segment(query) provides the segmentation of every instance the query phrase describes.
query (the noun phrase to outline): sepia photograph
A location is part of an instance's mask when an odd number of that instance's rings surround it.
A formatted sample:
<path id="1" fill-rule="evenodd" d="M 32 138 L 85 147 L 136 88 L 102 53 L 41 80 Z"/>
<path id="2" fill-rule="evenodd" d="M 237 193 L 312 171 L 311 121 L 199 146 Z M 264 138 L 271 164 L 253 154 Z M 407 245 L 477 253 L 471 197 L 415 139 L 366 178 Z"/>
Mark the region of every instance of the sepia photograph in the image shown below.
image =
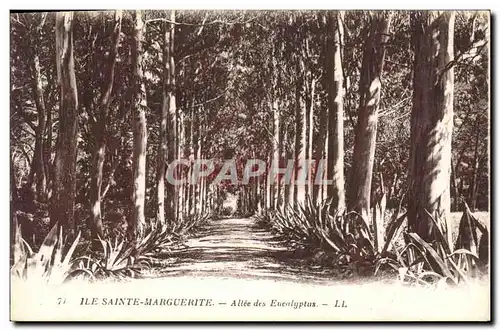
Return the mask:
<path id="1" fill-rule="evenodd" d="M 15 322 L 112 321 L 282 321 L 378 322 L 401 321 L 491 322 L 490 181 L 491 37 L 489 10 L 207 10 L 140 9 L 95 11 L 9 11 L 10 47 L 10 320 Z"/>

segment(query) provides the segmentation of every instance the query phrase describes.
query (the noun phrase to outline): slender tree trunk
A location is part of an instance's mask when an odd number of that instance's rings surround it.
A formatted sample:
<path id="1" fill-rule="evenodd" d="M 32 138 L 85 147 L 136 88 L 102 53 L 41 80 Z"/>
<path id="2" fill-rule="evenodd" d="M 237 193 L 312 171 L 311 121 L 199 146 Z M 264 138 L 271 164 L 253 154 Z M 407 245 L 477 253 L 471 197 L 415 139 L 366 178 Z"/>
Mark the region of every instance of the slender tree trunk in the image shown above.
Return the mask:
<path id="1" fill-rule="evenodd" d="M 188 145 L 190 165 L 188 170 L 187 181 L 192 175 L 193 171 L 194 151 L 194 141 L 193 143 L 194 135 L 193 129 L 194 123 L 194 99 L 191 105 L 191 109 L 189 119 L 189 130 Z M 187 190 L 187 211 L 190 215 L 194 207 L 193 208 L 194 189 L 194 185 L 186 184 Z"/>
<path id="2" fill-rule="evenodd" d="M 475 139 L 474 158 L 474 164 L 473 168 L 471 185 L 470 198 L 470 205 L 471 211 L 476 211 L 477 193 L 478 185 L 478 181 L 479 159 L 479 149 L 478 151 L 479 143 L 479 136 L 480 131 L 478 125 L 476 125 L 476 135 Z"/>
<path id="3" fill-rule="evenodd" d="M 259 212 L 258 208 L 258 204 L 259 198 L 258 200 L 259 190 L 259 186 L 260 176 L 258 177 L 252 178 L 251 184 L 252 186 L 252 213 L 254 214 L 257 212 Z M 256 154 L 254 150 L 252 150 L 252 159 L 256 159 Z"/>
<path id="4" fill-rule="evenodd" d="M 44 161 L 46 173 L 45 177 L 47 181 L 46 196 L 47 200 L 49 199 L 51 192 L 51 184 L 53 179 L 52 176 L 52 162 L 51 164 L 52 138 L 52 109 L 46 109 L 46 123 L 47 139 L 46 139 L 43 147 Z"/>
<path id="5" fill-rule="evenodd" d="M 372 15 L 370 31 L 365 41 L 363 59 L 359 89 L 360 93 L 360 102 L 356 132 L 350 193 L 349 202 L 350 209 L 359 213 L 368 224 L 369 220 L 373 166 L 374 162 L 378 119 L 378 108 L 381 96 L 381 83 L 385 51 L 385 46 L 389 37 L 389 30 L 392 14 L 389 12 L 377 12 Z"/>
<path id="6" fill-rule="evenodd" d="M 167 137 L 168 141 L 167 146 L 168 150 L 167 155 L 168 164 L 171 164 L 177 156 L 178 143 L 177 128 L 177 118 L 176 95 L 175 55 L 174 51 L 175 31 L 175 11 L 170 11 L 170 20 L 171 22 L 164 37 L 169 39 L 168 47 L 165 46 L 164 51 L 167 51 L 168 67 L 168 77 L 165 77 L 167 82 L 167 86 L 164 85 L 164 89 L 166 88 L 167 99 L 165 104 L 168 104 L 167 131 Z M 170 183 L 167 183 L 167 214 L 172 221 L 175 221 L 178 209 L 177 198 L 179 190 L 176 186 Z"/>
<path id="7" fill-rule="evenodd" d="M 46 106 L 44 98 L 44 90 L 42 80 L 40 58 L 40 39 L 41 31 L 46 20 L 46 14 L 42 14 L 41 22 L 36 27 L 36 35 L 32 42 L 33 45 L 31 50 L 32 56 L 30 66 L 31 76 L 33 77 L 32 86 L 33 97 L 35 101 L 35 105 L 37 110 L 38 124 L 35 129 L 35 144 L 29 179 L 29 186 L 36 188 L 36 200 L 45 202 L 47 197 L 47 172 L 44 151 L 45 143 L 44 139 L 46 127 Z"/>
<path id="8" fill-rule="evenodd" d="M 96 239 L 99 237 L 104 238 L 101 211 L 103 174 L 103 170 L 105 159 L 108 114 L 110 102 L 114 81 L 114 75 L 119 44 L 121 29 L 122 13 L 118 10 L 115 14 L 115 23 L 111 39 L 111 47 L 107 61 L 106 75 L 105 84 L 102 89 L 100 98 L 98 119 L 93 128 L 93 133 L 96 141 L 94 151 L 90 189 L 91 215 L 91 227 L 92 238 Z"/>
<path id="9" fill-rule="evenodd" d="M 279 149 L 280 143 L 280 115 L 279 104 L 275 98 L 271 106 L 273 114 L 273 127 L 274 131 L 273 142 L 273 152 L 272 165 L 275 171 L 278 166 L 279 168 L 280 160 L 280 147 Z M 279 194 L 280 186 L 279 179 L 277 175 L 274 176 L 274 178 L 271 195 L 272 195 L 272 208 L 278 208 Z"/>
<path id="10" fill-rule="evenodd" d="M 203 116 L 200 120 L 199 125 L 199 150 L 200 159 L 206 157 L 206 152 L 202 151 L 206 148 L 205 143 L 206 128 L 205 121 L 206 121 L 205 114 L 199 114 Z M 206 213 L 206 205 L 207 201 L 206 196 L 206 190 L 208 179 L 204 176 L 200 178 L 200 197 L 199 199 L 200 213 Z"/>
<path id="11" fill-rule="evenodd" d="M 143 66 L 144 66 L 143 49 L 143 45 L 145 37 L 145 26 L 142 15 L 140 10 L 134 12 L 134 31 L 132 49 L 133 72 L 135 81 L 134 92 L 133 126 L 134 126 L 133 149 L 133 187 L 132 200 L 133 204 L 132 211 L 132 220 L 130 226 L 132 233 L 135 236 L 142 231 L 146 223 L 145 218 L 145 203 L 146 169 L 147 137 L 146 111 L 147 105 Z"/>
<path id="12" fill-rule="evenodd" d="M 414 30 L 415 62 L 414 73 L 414 90 L 411 126 L 410 173 L 410 190 L 408 200 L 408 223 L 410 231 L 415 232 L 427 241 L 432 240 L 434 226 L 427 213 L 447 221 L 448 231 L 451 237 L 451 231 L 449 222 L 450 210 L 450 190 L 451 144 L 453 124 L 453 95 L 454 85 L 453 68 L 449 65 L 453 58 L 454 12 L 449 11 L 443 12 L 432 11 L 413 13 L 411 19 Z"/>
<path id="13" fill-rule="evenodd" d="M 314 158 L 315 163 L 316 175 L 318 175 L 318 165 L 321 160 L 327 160 L 327 152 L 328 144 L 326 143 L 328 140 L 328 111 L 323 106 L 319 108 L 318 136 Z M 317 181 L 316 176 L 313 180 L 313 192 L 312 190 L 313 201 L 323 200 L 323 184 L 315 184 L 315 182 L 319 182 L 319 178 Z M 325 178 L 327 173 L 326 162 L 323 162 L 324 167 L 323 171 L 324 177 L 320 179 L 322 180 Z M 327 61 L 326 66 L 330 66 L 329 62 L 333 60 L 330 57 Z M 333 33 L 338 33 L 334 29 Z M 328 34 L 332 33 L 329 29 Z M 327 37 L 327 42 L 330 42 Z"/>
<path id="14" fill-rule="evenodd" d="M 301 204 L 305 204 L 306 194 L 306 182 L 307 176 L 306 157 L 307 139 L 306 141 L 307 129 L 306 125 L 307 119 L 307 114 L 305 102 L 303 94 L 304 86 L 303 87 L 304 81 L 303 74 L 305 65 L 302 58 L 301 58 L 297 67 L 296 96 L 296 108 L 295 127 L 296 131 L 295 144 L 295 153 L 296 158 L 295 161 L 296 175 L 295 180 L 296 188 L 296 203 Z"/>
<path id="15" fill-rule="evenodd" d="M 169 105 L 170 73 L 170 37 L 171 27 L 170 23 L 165 22 L 164 26 L 163 55 L 163 59 L 162 63 L 163 67 L 163 99 L 159 133 L 159 149 L 157 167 L 157 200 L 157 219 L 161 224 L 165 224 L 165 178 L 167 163 L 166 165 L 168 150 L 168 128 L 170 111 L 169 113 Z M 171 199 L 170 194 L 168 199 Z"/>
<path id="16" fill-rule="evenodd" d="M 268 210 L 272 208 L 272 191 L 271 180 L 271 176 L 267 175 L 269 176 L 266 176 L 266 201 L 265 205 Z M 272 176 L 272 169 L 271 158 L 272 157 L 268 156 L 267 165 L 268 163 L 268 174 L 271 174 Z"/>
<path id="17" fill-rule="evenodd" d="M 207 198 L 206 194 L 207 190 L 207 181 L 206 177 L 202 177 L 201 179 L 200 188 L 200 211 L 201 213 L 205 213 L 207 209 Z"/>
<path id="18" fill-rule="evenodd" d="M 294 207 L 296 200 L 297 188 L 295 184 L 296 164 L 296 141 L 297 133 L 295 132 L 294 134 L 290 133 L 289 136 L 288 141 L 292 147 L 292 150 L 290 154 L 289 154 L 294 162 L 294 166 L 292 170 L 291 178 L 289 186 L 289 196 L 288 200 L 290 205 Z"/>
<path id="19" fill-rule="evenodd" d="M 11 213 L 11 217 L 15 214 L 19 201 L 18 185 L 17 184 L 15 173 L 15 161 L 14 163 L 12 152 L 10 154 L 10 185 Z"/>
<path id="20" fill-rule="evenodd" d="M 327 156 L 328 146 L 327 142 L 328 140 L 328 110 L 323 106 L 319 108 L 318 135 L 314 157 L 316 165 L 316 175 L 320 160 L 328 160 Z M 341 65 L 340 51 L 339 53 L 338 62 L 335 61 L 334 46 L 330 39 L 332 34 L 340 36 L 337 24 L 332 27 L 331 25 L 333 19 L 327 16 L 323 17 L 322 25 L 326 27 L 327 31 L 325 41 L 327 47 L 327 51 L 331 52 L 326 60 L 325 67 L 327 68 L 333 64 L 333 66 L 337 65 Z M 325 199 L 323 192 L 323 183 L 316 185 L 314 183 L 318 181 L 314 178 L 313 183 L 313 193 L 312 191 L 313 201 L 321 201 Z M 323 162 L 323 176 L 322 180 L 326 179 L 328 172 L 327 163 Z M 330 85 L 330 77 L 327 77 L 327 89 Z M 326 22 L 330 21 L 330 24 L 325 24 L 325 19 L 326 17 Z"/>
<path id="21" fill-rule="evenodd" d="M 33 58 L 34 88 L 33 86 L 35 102 L 38 114 L 38 125 L 35 132 L 36 135 L 35 140 L 35 147 L 33 161 L 34 171 L 34 175 L 36 179 L 36 189 L 37 199 L 40 201 L 46 201 L 46 191 L 47 183 L 45 161 L 43 150 L 46 119 L 46 111 L 43 86 L 42 85 L 41 70 L 37 46 L 35 46 L 34 59 Z"/>
<path id="22" fill-rule="evenodd" d="M 56 15 L 56 59 L 58 78 L 60 89 L 59 124 L 59 131 L 56 146 L 56 153 L 54 165 L 55 178 L 50 207 L 51 224 L 57 224 L 63 228 L 65 232 L 72 236 L 76 230 L 76 226 L 74 216 L 74 209 L 76 194 L 76 162 L 78 142 L 77 138 L 78 130 L 78 97 L 74 65 L 73 46 L 73 12 L 58 12 Z"/>
<path id="23" fill-rule="evenodd" d="M 291 158 L 291 154 L 289 150 L 288 149 L 289 143 L 288 145 L 289 137 L 289 132 L 286 125 L 286 121 L 284 119 L 283 122 L 282 128 L 283 128 L 281 151 L 282 158 L 287 165 L 289 159 Z M 289 184 L 284 183 L 283 186 L 282 190 L 283 200 L 283 205 L 287 206 L 290 202 L 290 191 L 291 185 Z"/>
<path id="24" fill-rule="evenodd" d="M 328 139 L 327 178 L 333 181 L 332 184 L 327 186 L 327 196 L 332 199 L 331 209 L 345 210 L 344 171 L 344 128 L 343 124 L 344 120 L 343 107 L 343 77 L 342 60 L 343 30 L 343 12 L 338 12 L 327 17 L 327 24 L 328 32 L 331 38 L 327 43 L 327 50 L 328 58 L 327 62 L 328 102 Z"/>
<path id="25" fill-rule="evenodd" d="M 313 77 L 311 77 L 310 90 L 310 106 L 308 114 L 309 115 L 308 120 L 308 133 L 307 137 L 308 141 L 307 146 L 308 144 L 308 151 L 307 155 L 309 167 L 308 170 L 308 184 L 307 189 L 308 189 L 307 193 L 313 198 L 314 192 L 314 182 L 313 171 L 315 164 L 313 156 L 313 146 L 314 124 L 314 107 L 315 93 L 316 79 Z"/>
<path id="26" fill-rule="evenodd" d="M 458 211 L 459 209 L 459 204 L 460 194 L 458 190 L 457 179 L 455 171 L 455 167 L 453 165 L 453 160 L 452 158 L 451 173 L 451 187 L 453 194 L 453 201 L 452 210 L 454 211 Z"/>
<path id="27" fill-rule="evenodd" d="M 324 144 L 324 160 L 326 161 L 324 164 L 323 176 L 323 180 L 324 180 L 321 186 L 321 200 L 324 201 L 328 198 L 328 191 L 329 185 L 325 183 L 328 179 L 328 170 L 329 150 L 329 146 L 328 144 Z M 328 124 L 326 127 L 325 137 L 325 141 L 328 142 L 329 138 L 329 133 Z"/>
<path id="28" fill-rule="evenodd" d="M 184 158 L 185 136 L 184 113 L 182 109 L 177 109 L 178 121 L 177 131 L 178 133 L 178 140 L 177 159 L 179 160 Z M 177 189 L 178 193 L 177 198 L 177 220 L 179 224 L 183 221 L 184 205 L 184 188 L 185 186 L 182 182 Z M 184 175 L 185 167 L 177 167 L 178 178 L 181 179 L 185 177 Z"/>
<path id="29" fill-rule="evenodd" d="M 201 197 L 203 181 L 203 177 L 202 179 L 201 177 L 200 182 L 193 183 L 195 184 L 195 201 L 196 211 L 201 214 L 202 212 L 202 205 Z M 201 130 L 200 121 L 198 118 L 197 125 L 197 133 L 198 131 L 197 140 L 197 146 L 196 159 L 199 160 L 201 159 L 201 140 L 202 134 Z"/>

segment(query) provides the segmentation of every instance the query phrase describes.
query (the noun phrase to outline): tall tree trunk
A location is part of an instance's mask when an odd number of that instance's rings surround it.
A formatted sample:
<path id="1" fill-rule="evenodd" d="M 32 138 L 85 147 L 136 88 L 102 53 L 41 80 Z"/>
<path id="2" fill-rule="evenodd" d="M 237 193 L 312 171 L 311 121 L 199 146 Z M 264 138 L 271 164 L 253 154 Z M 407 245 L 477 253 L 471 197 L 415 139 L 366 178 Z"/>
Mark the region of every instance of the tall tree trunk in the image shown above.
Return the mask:
<path id="1" fill-rule="evenodd" d="M 182 109 L 177 109 L 178 121 L 177 132 L 178 140 L 177 159 L 180 160 L 184 158 L 185 136 L 184 113 Z M 184 205 L 184 183 L 181 183 L 177 188 L 178 193 L 177 196 L 177 221 L 179 225 L 183 221 Z M 177 178 L 181 179 L 185 177 L 184 175 L 185 167 L 177 167 L 177 173 L 179 177 Z"/>
<path id="2" fill-rule="evenodd" d="M 175 31 L 175 12 L 173 9 L 170 13 L 170 20 L 171 22 L 165 34 L 165 39 L 169 39 L 168 48 L 166 45 L 163 52 L 167 52 L 166 57 L 168 61 L 168 76 L 163 78 L 167 80 L 167 85 L 164 85 L 164 94 L 165 92 L 168 100 L 164 100 L 164 106 L 168 105 L 168 110 L 163 110 L 167 112 L 167 161 L 169 165 L 174 161 L 177 156 L 178 141 L 177 130 L 177 118 L 176 95 L 175 55 L 174 51 Z M 175 221 L 177 213 L 177 202 L 178 188 L 171 183 L 167 182 L 167 198 L 166 213 L 170 219 L 170 221 Z"/>
<path id="3" fill-rule="evenodd" d="M 255 187 L 256 192 L 255 194 L 256 198 L 255 209 L 256 207 L 256 211 L 259 215 L 260 214 L 262 210 L 261 187 L 261 176 L 260 176 L 256 178 L 256 189 Z"/>
<path id="4" fill-rule="evenodd" d="M 202 199 L 202 194 L 203 178 L 201 178 L 198 182 L 194 183 L 195 191 L 195 201 L 196 211 L 201 214 L 202 214 L 202 202 L 201 197 Z M 198 116 L 197 125 L 197 143 L 196 160 L 201 160 L 202 155 L 201 151 L 202 145 L 201 146 L 202 136 L 201 125 L 199 117 Z"/>
<path id="5" fill-rule="evenodd" d="M 328 112 L 323 105 L 319 108 L 318 137 L 314 157 L 316 173 L 318 176 L 318 168 L 320 160 L 327 160 L 328 136 Z M 316 179 L 316 175 L 313 181 L 313 189 L 312 193 L 313 201 L 323 200 L 323 180 L 327 173 L 326 162 L 322 162 L 324 166 L 323 171 L 324 177 L 320 179 Z M 334 30 L 332 32 L 330 26 L 326 24 L 327 30 L 327 36 L 326 41 L 327 45 L 331 43 L 330 38 L 330 34 L 338 34 L 337 25 L 333 26 Z M 333 61 L 333 65 L 335 65 L 335 58 L 333 54 L 330 54 L 325 65 L 327 67 L 332 65 L 329 63 Z M 327 76 L 327 84 L 329 84 L 329 79 Z M 333 49 L 333 45 L 329 46 Z M 341 64 L 339 61 L 337 64 Z"/>
<path id="6" fill-rule="evenodd" d="M 53 138 L 52 133 L 53 133 L 52 122 L 52 111 L 50 108 L 46 110 L 46 125 L 47 137 L 45 141 L 43 150 L 45 167 L 46 173 L 47 186 L 46 190 L 46 195 L 47 199 L 49 198 L 51 193 L 52 173 L 51 153 L 52 149 L 52 142 Z"/>
<path id="7" fill-rule="evenodd" d="M 38 200 L 45 202 L 47 197 L 47 172 L 44 151 L 45 142 L 44 138 L 46 127 L 46 104 L 44 98 L 44 91 L 42 81 L 40 58 L 40 34 L 46 19 L 47 14 L 42 14 L 41 23 L 36 28 L 36 36 L 33 41 L 31 69 L 33 80 L 32 88 L 38 117 L 38 124 L 35 131 L 35 145 L 32 166 L 32 175 L 31 179 L 35 179 L 36 195 Z"/>
<path id="8" fill-rule="evenodd" d="M 273 170 L 276 170 L 280 165 L 280 133 L 280 115 L 279 104 L 276 98 L 271 104 L 273 115 L 273 127 L 274 131 L 273 140 L 273 153 L 272 162 Z M 277 175 L 273 175 L 273 183 L 272 187 L 271 196 L 272 201 L 271 204 L 273 208 L 278 208 L 279 195 L 280 185 L 279 177 Z"/>
<path id="9" fill-rule="evenodd" d="M 194 127 L 193 129 L 194 123 L 194 105 L 195 103 L 193 99 L 190 109 L 189 124 L 188 149 L 188 153 L 190 164 L 187 175 L 187 179 L 191 178 L 193 171 L 193 163 L 195 155 L 194 144 Z M 187 213 L 190 215 L 193 209 L 194 189 L 194 185 L 186 184 L 187 198 Z"/>
<path id="10" fill-rule="evenodd" d="M 365 40 L 363 59 L 359 89 L 360 93 L 360 104 L 358 114 L 353 161 L 353 165 L 349 201 L 349 209 L 353 210 L 359 213 L 368 224 L 369 220 L 372 179 L 373 168 L 375 153 L 378 118 L 378 109 L 381 96 L 381 83 L 385 51 L 385 46 L 389 37 L 389 29 L 392 16 L 391 12 L 378 12 L 372 14 L 370 31 Z"/>
<path id="11" fill-rule="evenodd" d="M 113 32 L 111 36 L 111 47 L 107 61 L 106 75 L 102 89 L 100 98 L 98 119 L 93 126 L 93 133 L 96 141 L 94 149 L 93 164 L 92 174 L 90 188 L 91 216 L 91 227 L 92 238 L 104 238 L 101 211 L 102 194 L 103 170 L 105 159 L 108 113 L 114 81 L 114 75 L 119 44 L 121 29 L 122 13 L 119 11 L 115 11 L 115 20 Z"/>
<path id="12" fill-rule="evenodd" d="M 41 70 L 38 52 L 36 49 L 35 52 L 33 61 L 34 81 L 34 92 L 35 102 L 38 114 L 38 125 L 35 131 L 35 144 L 33 160 L 34 176 L 36 179 L 36 193 L 38 200 L 45 201 L 46 195 L 47 178 L 46 177 L 45 160 L 43 150 L 46 119 L 46 111 L 43 86 L 42 85 Z"/>
<path id="13" fill-rule="evenodd" d="M 314 202 L 322 201 L 322 182 L 323 178 L 316 178 L 321 174 L 318 172 L 319 168 L 320 162 L 323 162 L 323 168 L 326 164 L 322 160 L 326 159 L 325 146 L 326 146 L 325 142 L 327 137 L 326 134 L 327 125 L 326 120 L 326 111 L 321 107 L 320 109 L 319 130 L 316 148 L 313 159 L 314 165 L 315 173 L 312 180 L 312 198 Z M 325 172 L 325 167 L 323 169 L 323 175 Z"/>
<path id="14" fill-rule="evenodd" d="M 291 146 L 292 150 L 288 155 L 290 155 L 294 163 L 294 168 L 293 166 L 290 183 L 288 186 L 289 188 L 289 196 L 288 200 L 290 205 L 293 206 L 295 205 L 296 199 L 297 188 L 295 184 L 296 162 L 296 139 L 297 135 L 296 131 L 295 133 L 290 132 L 287 141 Z"/>
<path id="15" fill-rule="evenodd" d="M 59 124 L 59 131 L 57 139 L 54 167 L 55 178 L 50 207 L 51 224 L 57 224 L 63 228 L 65 232 L 72 236 L 76 229 L 74 214 L 74 209 L 76 194 L 76 162 L 78 142 L 77 138 L 78 130 L 78 97 L 74 65 L 73 46 L 73 12 L 57 12 L 56 17 L 56 59 L 58 78 L 60 89 Z"/>
<path id="16" fill-rule="evenodd" d="M 143 230 L 146 223 L 145 218 L 145 203 L 146 169 L 147 137 L 146 111 L 147 107 L 145 84 L 144 80 L 143 63 L 143 45 L 145 37 L 145 26 L 141 11 L 137 10 L 134 14 L 134 29 L 132 49 L 132 56 L 134 80 L 134 84 L 133 135 L 133 154 L 132 165 L 133 169 L 132 216 L 130 228 L 134 237 Z"/>
<path id="17" fill-rule="evenodd" d="M 327 18 L 327 27 L 330 38 L 327 42 L 327 54 L 328 56 L 326 69 L 328 89 L 328 145 L 327 172 L 327 178 L 332 181 L 332 185 L 327 185 L 327 197 L 332 200 L 331 209 L 345 210 L 344 171 L 344 135 L 343 92 L 343 80 L 342 57 L 343 33 L 343 12 L 331 13 Z"/>
<path id="18" fill-rule="evenodd" d="M 329 145 L 325 143 L 324 148 L 324 160 L 325 160 L 324 164 L 323 175 L 323 179 L 324 181 L 320 187 L 321 187 L 321 200 L 324 201 L 328 198 L 328 191 L 329 185 L 327 184 L 328 176 L 328 170 L 329 150 Z M 330 133 L 329 135 L 328 124 L 326 127 L 325 137 L 325 141 L 328 142 L 329 137 Z"/>
<path id="19" fill-rule="evenodd" d="M 296 170 L 295 175 L 296 203 L 301 204 L 305 204 L 306 194 L 306 181 L 307 177 L 306 154 L 306 147 L 307 142 L 306 138 L 307 130 L 306 124 L 307 120 L 307 114 L 305 102 L 303 94 L 304 90 L 304 75 L 303 75 L 305 68 L 303 58 L 301 58 L 297 67 L 296 76 L 297 74 L 296 89 L 296 108 L 295 127 L 296 131 L 295 144 L 295 166 Z"/>
<path id="20" fill-rule="evenodd" d="M 168 142 L 167 130 L 169 121 L 169 99 L 170 77 L 170 35 L 171 27 L 170 23 L 166 22 L 164 24 L 163 53 L 163 57 L 162 61 L 163 69 L 163 99 L 162 108 L 159 131 L 159 141 L 156 184 L 157 202 L 157 219 L 161 224 L 165 224 L 165 177 L 167 164 Z"/>
<path id="21" fill-rule="evenodd" d="M 19 198 L 18 187 L 15 174 L 15 162 L 13 159 L 12 151 L 11 150 L 10 157 L 10 196 L 11 202 L 11 218 L 15 213 L 20 199 Z"/>
<path id="22" fill-rule="evenodd" d="M 309 167 L 308 170 L 308 177 L 307 192 L 312 198 L 314 194 L 314 182 L 313 171 L 315 164 L 313 156 L 313 146 L 314 124 L 314 105 L 315 93 L 316 79 L 313 77 L 311 77 L 310 90 L 310 105 L 308 115 L 308 130 L 307 139 L 308 151 L 307 155 Z"/>
<path id="23" fill-rule="evenodd" d="M 271 156 L 268 156 L 267 162 L 268 166 L 268 176 L 266 176 L 266 188 L 265 205 L 267 210 L 271 209 L 272 207 L 272 193 L 271 178 L 273 169 L 272 168 L 271 160 L 272 160 Z"/>
<path id="24" fill-rule="evenodd" d="M 282 136 L 281 153 L 282 159 L 286 163 L 288 163 L 288 161 L 291 157 L 291 154 L 288 147 L 289 145 L 288 140 L 289 142 L 289 133 L 287 125 L 285 120 L 283 120 L 283 124 L 282 126 L 283 130 Z M 287 206 L 290 202 L 290 193 L 291 185 L 288 183 L 284 182 L 282 190 L 283 200 L 283 205 Z"/>
<path id="25" fill-rule="evenodd" d="M 474 157 L 474 161 L 470 191 L 470 207 L 472 211 L 476 211 L 477 194 L 478 184 L 479 161 L 479 138 L 480 130 L 477 124 L 476 126 L 476 135 L 475 140 Z"/>
<path id="26" fill-rule="evenodd" d="M 453 211 L 458 211 L 459 209 L 459 204 L 460 194 L 458 190 L 457 179 L 453 164 L 453 159 L 452 157 L 451 174 L 451 186 L 453 197 L 453 203 L 452 207 L 451 207 Z"/>
<path id="27" fill-rule="evenodd" d="M 408 223 L 410 231 L 415 232 L 425 240 L 430 241 L 433 237 L 433 224 L 426 212 L 448 221 L 450 214 L 450 190 L 451 144 L 453 124 L 453 98 L 454 84 L 453 69 L 450 65 L 453 58 L 454 12 L 449 11 L 443 12 L 430 11 L 414 13 L 411 16 L 414 34 L 415 55 L 413 104 L 411 122 L 410 177 L 410 190 L 408 200 Z M 447 221 L 448 231 L 451 237 L 450 225 Z"/>

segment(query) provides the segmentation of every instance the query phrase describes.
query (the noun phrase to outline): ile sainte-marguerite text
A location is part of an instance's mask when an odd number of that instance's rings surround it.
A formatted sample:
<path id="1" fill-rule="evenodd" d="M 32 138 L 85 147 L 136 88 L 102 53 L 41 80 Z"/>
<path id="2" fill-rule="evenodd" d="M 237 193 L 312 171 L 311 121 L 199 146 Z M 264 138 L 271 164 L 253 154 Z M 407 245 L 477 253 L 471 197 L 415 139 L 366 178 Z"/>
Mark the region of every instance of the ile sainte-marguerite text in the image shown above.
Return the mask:
<path id="1" fill-rule="evenodd" d="M 112 305 L 117 306 L 187 306 L 197 306 L 201 307 L 206 306 L 210 306 L 214 305 L 212 299 L 204 298 L 147 298 L 121 297 L 99 298 L 94 297 L 92 298 L 82 297 L 79 305 L 97 305 L 108 306 Z"/>
<path id="2" fill-rule="evenodd" d="M 299 309 L 306 308 L 317 308 L 323 306 L 329 306 L 335 308 L 347 308 L 345 300 L 335 300 L 335 302 L 330 304 L 321 304 L 314 301 L 302 300 L 279 300 L 275 299 L 267 300 L 250 300 L 242 299 L 230 300 L 227 302 L 215 302 L 211 299 L 207 298 L 158 298 L 120 297 L 105 297 L 101 298 L 93 297 L 81 297 L 79 304 L 82 306 L 157 306 L 180 307 L 205 307 L 226 305 L 230 307 L 262 307 Z"/>

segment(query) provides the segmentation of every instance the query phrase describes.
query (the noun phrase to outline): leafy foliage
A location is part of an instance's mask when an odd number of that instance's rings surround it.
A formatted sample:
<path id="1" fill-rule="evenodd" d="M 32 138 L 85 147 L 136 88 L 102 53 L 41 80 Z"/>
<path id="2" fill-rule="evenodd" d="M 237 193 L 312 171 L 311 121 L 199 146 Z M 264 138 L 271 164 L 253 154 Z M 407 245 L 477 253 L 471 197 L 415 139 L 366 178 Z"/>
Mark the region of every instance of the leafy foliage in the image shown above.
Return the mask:
<path id="1" fill-rule="evenodd" d="M 446 283 L 457 284 L 461 282 L 469 282 L 472 277 L 485 270 L 488 260 L 488 256 L 478 254 L 478 252 L 488 252 L 488 230 L 471 212 L 468 206 L 464 203 L 464 211 L 460 223 L 458 235 L 454 244 L 451 240 L 452 236 L 447 232 L 444 220 L 429 215 L 435 226 L 434 231 L 435 240 L 431 243 L 424 241 L 418 234 L 410 232 L 403 232 L 406 244 L 402 249 L 395 248 L 395 258 L 385 257 L 378 260 L 376 270 L 385 264 L 398 271 L 401 281 L 428 285 L 433 283 L 442 284 Z M 481 237 L 481 242 L 478 242 L 478 231 Z"/>
<path id="2" fill-rule="evenodd" d="M 12 277 L 28 281 L 41 281 L 53 284 L 59 284 L 71 278 L 73 255 L 80 238 L 79 233 L 67 251 L 66 244 L 63 238 L 62 231 L 56 224 L 50 231 L 45 238 L 38 252 L 34 252 L 26 241 L 22 238 L 20 226 L 16 226 L 16 228 L 13 251 L 14 259 L 11 269 L 11 273 Z"/>
<path id="3" fill-rule="evenodd" d="M 312 247 L 317 246 L 326 252 L 335 256 L 336 263 L 340 264 L 359 265 L 364 269 L 373 267 L 377 259 L 386 255 L 393 245 L 396 237 L 400 233 L 405 215 L 400 215 L 400 210 L 395 211 L 385 237 L 376 235 L 359 215 L 353 212 L 330 213 L 330 201 L 325 201 L 315 204 L 309 196 L 304 206 L 287 206 L 280 210 L 270 211 L 259 217 L 259 222 L 270 225 L 276 232 L 288 239 L 303 243 Z M 377 242 L 379 243 L 381 249 L 378 249 Z M 377 208 L 381 209 L 379 203 Z"/>

